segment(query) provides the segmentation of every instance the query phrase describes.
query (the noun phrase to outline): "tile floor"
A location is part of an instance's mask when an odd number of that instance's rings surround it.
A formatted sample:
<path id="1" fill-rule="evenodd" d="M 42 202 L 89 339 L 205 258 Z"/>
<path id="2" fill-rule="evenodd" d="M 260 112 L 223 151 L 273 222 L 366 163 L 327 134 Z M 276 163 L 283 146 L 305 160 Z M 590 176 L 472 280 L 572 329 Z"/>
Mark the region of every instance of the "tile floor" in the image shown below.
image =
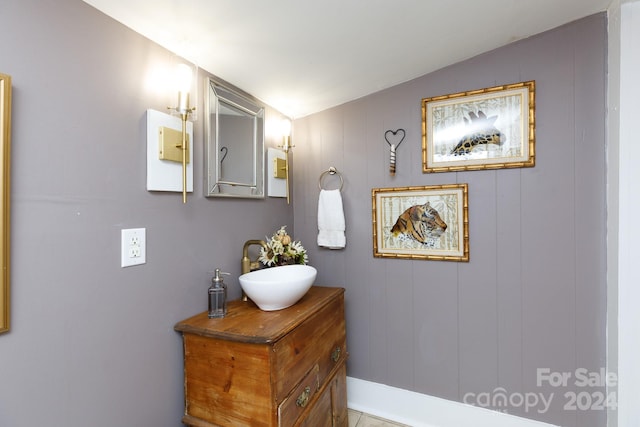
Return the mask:
<path id="1" fill-rule="evenodd" d="M 349 409 L 348 412 L 349 427 L 410 427 L 403 424 L 396 423 L 380 418 L 367 414 L 356 411 Z"/>

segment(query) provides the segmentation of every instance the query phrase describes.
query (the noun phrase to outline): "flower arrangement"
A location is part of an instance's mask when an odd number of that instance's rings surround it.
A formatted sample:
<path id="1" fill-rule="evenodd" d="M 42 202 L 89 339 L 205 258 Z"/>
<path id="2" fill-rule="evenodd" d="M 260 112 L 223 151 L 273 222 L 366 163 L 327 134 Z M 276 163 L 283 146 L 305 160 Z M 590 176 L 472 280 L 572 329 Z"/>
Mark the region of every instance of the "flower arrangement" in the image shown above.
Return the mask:
<path id="1" fill-rule="evenodd" d="M 265 266 L 269 267 L 293 264 L 307 264 L 308 258 L 306 250 L 299 241 L 294 241 L 285 230 L 286 226 L 283 226 L 274 233 L 272 237 L 266 240 L 266 247 L 261 248 L 259 259 Z"/>

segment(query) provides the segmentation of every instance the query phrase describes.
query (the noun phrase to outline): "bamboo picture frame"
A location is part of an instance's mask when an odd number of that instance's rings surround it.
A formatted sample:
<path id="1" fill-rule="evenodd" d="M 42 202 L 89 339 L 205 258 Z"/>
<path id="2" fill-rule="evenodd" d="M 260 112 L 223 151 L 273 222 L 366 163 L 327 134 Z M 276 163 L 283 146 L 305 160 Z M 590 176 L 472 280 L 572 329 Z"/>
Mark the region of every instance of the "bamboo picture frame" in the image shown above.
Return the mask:
<path id="1" fill-rule="evenodd" d="M 423 173 L 510 168 L 534 167 L 535 163 L 535 80 L 422 99 L 422 141 Z"/>
<path id="2" fill-rule="evenodd" d="M 374 257 L 469 262 L 468 184 L 450 184 L 429 186 L 390 188 L 378 188 L 372 190 L 373 240 Z"/>
<path id="3" fill-rule="evenodd" d="M 0 174 L 2 181 L 0 199 L 2 205 L 0 209 L 0 223 L 2 227 L 2 242 L 0 248 L 0 333 L 9 331 L 10 323 L 10 215 L 10 152 L 11 104 L 11 77 L 0 73 Z"/>

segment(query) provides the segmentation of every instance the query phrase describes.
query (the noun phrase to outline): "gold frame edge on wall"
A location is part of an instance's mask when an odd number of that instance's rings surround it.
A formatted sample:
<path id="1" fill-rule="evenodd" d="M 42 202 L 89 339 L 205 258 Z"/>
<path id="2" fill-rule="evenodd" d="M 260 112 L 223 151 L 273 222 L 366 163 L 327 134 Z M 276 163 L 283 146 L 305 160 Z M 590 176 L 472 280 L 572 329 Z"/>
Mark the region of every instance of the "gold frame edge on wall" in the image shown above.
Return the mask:
<path id="1" fill-rule="evenodd" d="M 422 98 L 422 155 L 423 173 L 466 171 L 494 169 L 535 167 L 535 80 L 427 98 Z M 489 128 L 499 132 L 500 136 L 488 143 L 479 142 L 477 138 L 467 145 L 468 149 L 464 149 L 464 140 L 478 133 L 478 123 L 483 123 Z"/>
<path id="2" fill-rule="evenodd" d="M 11 76 L 0 73 L 0 174 L 2 177 L 1 193 L 2 206 L 0 210 L 2 229 L 2 244 L 0 248 L 0 333 L 9 332 L 10 322 L 10 163 L 11 107 Z"/>

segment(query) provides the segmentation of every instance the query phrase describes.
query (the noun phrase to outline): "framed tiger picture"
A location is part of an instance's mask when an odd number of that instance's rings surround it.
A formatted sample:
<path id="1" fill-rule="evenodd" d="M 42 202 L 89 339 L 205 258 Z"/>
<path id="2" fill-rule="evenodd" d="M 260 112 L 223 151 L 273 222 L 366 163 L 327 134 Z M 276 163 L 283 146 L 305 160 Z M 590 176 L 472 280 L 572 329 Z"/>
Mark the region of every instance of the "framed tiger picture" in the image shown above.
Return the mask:
<path id="1" fill-rule="evenodd" d="M 468 201 L 468 184 L 457 184 L 392 188 L 377 188 L 372 190 L 373 239 L 374 257 L 469 262 Z"/>

